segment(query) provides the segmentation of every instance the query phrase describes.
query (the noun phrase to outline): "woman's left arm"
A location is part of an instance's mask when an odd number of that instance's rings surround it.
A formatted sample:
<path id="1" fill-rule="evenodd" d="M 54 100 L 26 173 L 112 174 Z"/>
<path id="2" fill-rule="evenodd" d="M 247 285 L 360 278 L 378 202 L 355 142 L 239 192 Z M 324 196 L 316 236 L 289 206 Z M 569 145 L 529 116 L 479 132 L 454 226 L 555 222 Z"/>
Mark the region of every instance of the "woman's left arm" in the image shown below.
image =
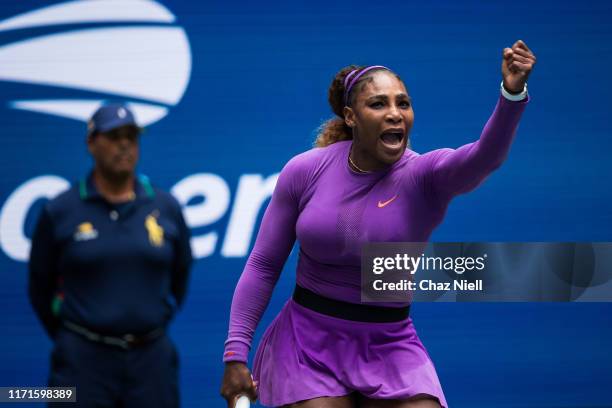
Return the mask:
<path id="1" fill-rule="evenodd" d="M 453 196 L 473 190 L 492 172 L 502 164 L 509 150 L 522 113 L 526 106 L 529 99 L 526 88 L 527 79 L 536 61 L 534 55 L 523 41 L 519 40 L 512 47 L 503 49 L 502 70 L 502 94 L 493 113 L 487 122 L 478 141 L 463 146 L 455 150 L 451 149 L 442 149 L 433 151 L 423 156 L 429 164 L 432 190 L 437 198 L 443 201 L 450 200 Z"/>

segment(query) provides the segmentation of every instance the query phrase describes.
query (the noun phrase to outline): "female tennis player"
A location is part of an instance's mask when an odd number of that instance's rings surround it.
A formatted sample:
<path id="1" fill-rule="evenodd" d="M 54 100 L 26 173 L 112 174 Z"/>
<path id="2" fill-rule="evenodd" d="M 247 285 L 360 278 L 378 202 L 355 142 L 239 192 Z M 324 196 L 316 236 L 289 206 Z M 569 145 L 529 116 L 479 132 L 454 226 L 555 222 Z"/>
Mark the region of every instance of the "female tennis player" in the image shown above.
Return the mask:
<path id="1" fill-rule="evenodd" d="M 522 113 L 528 102 L 526 82 L 537 59 L 522 40 L 503 50 L 501 95 L 478 140 L 457 149 L 440 149 L 421 155 L 407 148 L 414 117 L 410 97 L 403 82 L 394 72 L 383 66 L 347 67 L 338 72 L 329 88 L 329 102 L 337 117 L 325 123 L 314 148 L 291 159 L 283 169 L 264 217 L 253 249 L 234 293 L 224 357 L 226 363 L 221 393 L 231 408 L 241 393 L 268 406 L 284 406 L 304 408 L 359 407 L 427 408 L 448 406 L 433 364 L 417 335 L 406 303 L 393 307 L 360 303 L 360 250 L 363 243 L 394 241 L 425 242 L 443 218 L 450 200 L 456 195 L 473 190 L 503 162 L 509 150 Z M 267 305 L 276 282 L 296 239 L 300 242 L 295 293 L 264 334 L 255 356 L 252 377 L 246 363 L 254 331 Z M 449 89 L 447 97 L 459 100 L 469 97 L 464 89 Z"/>

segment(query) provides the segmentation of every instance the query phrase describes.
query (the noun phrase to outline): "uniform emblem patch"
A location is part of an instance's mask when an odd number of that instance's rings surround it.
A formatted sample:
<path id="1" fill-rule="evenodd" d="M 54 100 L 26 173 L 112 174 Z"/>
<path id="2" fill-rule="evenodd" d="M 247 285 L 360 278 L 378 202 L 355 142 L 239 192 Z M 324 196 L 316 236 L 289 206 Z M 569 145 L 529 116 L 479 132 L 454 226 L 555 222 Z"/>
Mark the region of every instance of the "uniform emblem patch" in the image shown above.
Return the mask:
<path id="1" fill-rule="evenodd" d="M 98 237 L 98 232 L 93 226 L 90 222 L 83 222 L 77 226 L 76 230 L 74 234 L 74 241 L 85 241 L 94 239 Z"/>
<path id="2" fill-rule="evenodd" d="M 146 217 L 145 222 L 145 228 L 147 229 L 151 245 L 158 247 L 162 247 L 164 240 L 164 231 L 162 227 L 157 223 L 157 219 L 151 214 Z"/>

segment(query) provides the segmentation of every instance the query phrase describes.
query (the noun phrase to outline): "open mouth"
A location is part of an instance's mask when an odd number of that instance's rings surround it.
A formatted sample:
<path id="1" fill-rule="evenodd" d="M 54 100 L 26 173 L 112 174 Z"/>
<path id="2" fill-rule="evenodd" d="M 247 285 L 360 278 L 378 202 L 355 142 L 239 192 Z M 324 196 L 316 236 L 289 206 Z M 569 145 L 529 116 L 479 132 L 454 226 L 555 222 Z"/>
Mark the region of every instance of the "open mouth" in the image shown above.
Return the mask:
<path id="1" fill-rule="evenodd" d="M 396 148 L 401 146 L 405 135 L 404 131 L 400 129 L 391 129 L 387 130 L 380 135 L 380 138 L 384 145 L 389 147 Z"/>

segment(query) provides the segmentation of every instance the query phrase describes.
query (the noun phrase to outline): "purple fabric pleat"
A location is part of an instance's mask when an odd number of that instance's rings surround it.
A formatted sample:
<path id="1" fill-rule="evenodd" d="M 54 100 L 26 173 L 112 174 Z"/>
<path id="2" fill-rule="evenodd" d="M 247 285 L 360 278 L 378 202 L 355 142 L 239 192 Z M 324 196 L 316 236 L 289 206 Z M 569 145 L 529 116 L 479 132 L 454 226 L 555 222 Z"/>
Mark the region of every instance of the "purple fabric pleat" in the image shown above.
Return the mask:
<path id="1" fill-rule="evenodd" d="M 412 319 L 390 323 L 364 323 L 345 320 L 320 314 L 289 300 L 280 313 L 263 335 L 254 360 L 253 373 L 254 379 L 259 382 L 259 401 L 266 406 L 277 407 L 295 402 L 323 396 L 344 396 L 356 391 L 369 398 L 380 399 L 405 399 L 420 394 L 427 394 L 437 399 L 444 408 L 447 404 L 434 365 L 416 333 Z"/>

